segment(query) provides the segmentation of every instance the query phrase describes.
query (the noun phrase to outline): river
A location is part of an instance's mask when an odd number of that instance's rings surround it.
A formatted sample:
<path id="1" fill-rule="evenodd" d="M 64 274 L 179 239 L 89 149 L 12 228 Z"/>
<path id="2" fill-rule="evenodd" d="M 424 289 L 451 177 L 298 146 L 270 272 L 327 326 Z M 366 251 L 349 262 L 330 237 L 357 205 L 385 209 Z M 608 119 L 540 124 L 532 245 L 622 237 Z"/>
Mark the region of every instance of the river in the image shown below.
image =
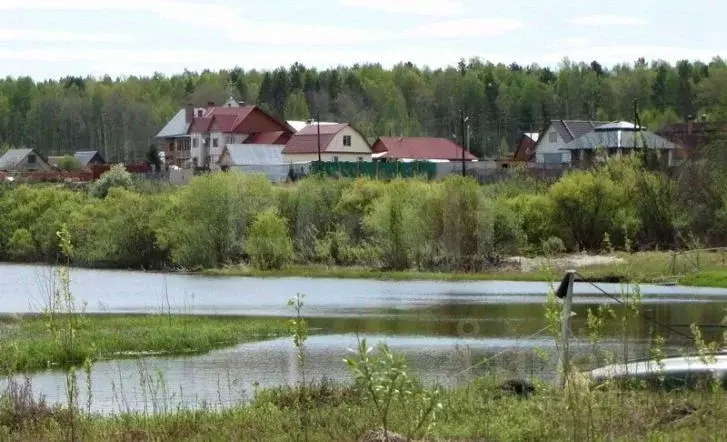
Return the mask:
<path id="1" fill-rule="evenodd" d="M 348 349 L 356 347 L 357 335 L 368 338 L 371 343 L 384 342 L 406 356 L 413 370 L 425 380 L 450 385 L 495 371 L 505 377 L 549 377 L 553 375 L 555 352 L 553 339 L 542 332 L 545 325 L 545 301 L 549 283 L 507 282 L 392 282 L 365 280 L 286 278 L 221 278 L 192 275 L 72 269 L 72 294 L 91 313 L 147 313 L 172 312 L 189 314 L 285 317 L 292 313 L 285 303 L 298 292 L 306 295 L 304 313 L 317 333 L 306 342 L 308 380 L 324 377 L 342 381 L 350 379 L 343 360 Z M 290 337 L 245 344 L 199 356 L 157 357 L 95 363 L 91 375 L 91 409 L 98 412 L 159 411 L 202 406 L 223 407 L 249 400 L 258 388 L 297 383 L 299 374 Z M 641 286 L 642 312 L 688 335 L 690 323 L 718 325 L 727 308 L 727 290 L 719 289 L 653 286 Z M 0 264 L 0 314 L 41 312 L 49 293 L 53 272 L 49 267 Z M 617 296 L 631 289 L 620 284 L 574 284 L 573 354 L 584 361 L 594 352 L 587 340 L 586 322 L 587 308 L 614 301 L 598 290 Z M 65 374 L 57 370 L 32 374 L 33 391 L 44 394 L 49 402 L 65 401 Z M 629 340 L 629 357 L 647 355 L 648 335 L 653 323 L 643 319 L 635 324 Z M 622 330 L 617 320 L 609 321 L 598 350 L 622 351 Z M 684 345 L 684 339 L 664 328 L 658 332 L 668 337 L 667 349 L 673 352 Z M 87 397 L 84 375 L 79 375 L 81 402 Z M 707 329 L 708 336 L 722 330 L 713 326 Z"/>

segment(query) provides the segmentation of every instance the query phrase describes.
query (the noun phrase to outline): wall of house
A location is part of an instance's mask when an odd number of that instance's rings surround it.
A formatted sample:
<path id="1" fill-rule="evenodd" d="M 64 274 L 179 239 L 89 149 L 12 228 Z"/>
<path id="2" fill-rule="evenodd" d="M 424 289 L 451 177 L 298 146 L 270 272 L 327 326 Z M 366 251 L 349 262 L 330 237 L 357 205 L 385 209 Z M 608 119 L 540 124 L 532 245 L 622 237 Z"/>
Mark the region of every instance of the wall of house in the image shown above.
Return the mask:
<path id="1" fill-rule="evenodd" d="M 349 126 L 344 129 L 335 136 L 329 145 L 325 149 L 327 152 L 345 154 L 350 154 L 348 153 L 358 154 L 357 157 L 363 155 L 369 159 L 364 159 L 364 161 L 371 161 L 371 156 L 372 150 L 366 139 L 361 134 L 351 127 Z M 344 137 L 351 137 L 351 146 L 344 146 Z"/>
<path id="2" fill-rule="evenodd" d="M 49 171 L 53 168 L 41 157 L 35 153 L 31 153 L 23 159 L 23 161 L 18 164 L 17 170 L 22 171 Z M 33 162 L 29 161 L 29 157 L 34 156 L 35 160 Z"/>
<path id="3" fill-rule="evenodd" d="M 571 160 L 571 152 L 560 150 L 566 146 L 566 142 L 552 125 L 541 138 L 538 143 L 535 158 L 536 163 L 543 164 L 569 164 Z"/>

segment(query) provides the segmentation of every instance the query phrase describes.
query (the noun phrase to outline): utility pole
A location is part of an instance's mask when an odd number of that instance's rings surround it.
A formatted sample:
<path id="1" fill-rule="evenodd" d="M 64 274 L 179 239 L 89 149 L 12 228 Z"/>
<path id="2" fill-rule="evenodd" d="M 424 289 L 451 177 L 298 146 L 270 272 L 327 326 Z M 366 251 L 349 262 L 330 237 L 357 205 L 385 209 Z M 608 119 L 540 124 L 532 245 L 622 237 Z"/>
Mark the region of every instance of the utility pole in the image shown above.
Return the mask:
<path id="1" fill-rule="evenodd" d="M 469 118 L 464 116 L 464 110 L 460 111 L 461 129 L 461 136 L 462 144 L 461 148 L 462 152 L 462 176 L 465 177 L 466 175 L 465 150 L 465 146 L 464 146 L 466 134 L 465 125 Z"/>
<path id="2" fill-rule="evenodd" d="M 317 146 L 318 158 L 318 162 L 321 162 L 321 148 L 320 127 L 320 114 L 318 113 L 316 114 L 317 128 Z"/>

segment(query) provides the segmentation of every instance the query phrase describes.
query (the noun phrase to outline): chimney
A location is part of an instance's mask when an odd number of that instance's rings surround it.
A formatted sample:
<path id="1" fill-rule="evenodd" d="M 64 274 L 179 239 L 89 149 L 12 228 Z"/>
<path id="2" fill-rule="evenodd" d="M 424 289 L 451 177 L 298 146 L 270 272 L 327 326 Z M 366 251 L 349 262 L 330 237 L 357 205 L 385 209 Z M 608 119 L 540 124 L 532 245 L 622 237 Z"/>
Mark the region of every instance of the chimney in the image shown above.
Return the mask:
<path id="1" fill-rule="evenodd" d="M 193 120 L 194 116 L 194 107 L 193 103 L 187 103 L 185 110 L 185 120 L 188 124 L 189 123 Z"/>

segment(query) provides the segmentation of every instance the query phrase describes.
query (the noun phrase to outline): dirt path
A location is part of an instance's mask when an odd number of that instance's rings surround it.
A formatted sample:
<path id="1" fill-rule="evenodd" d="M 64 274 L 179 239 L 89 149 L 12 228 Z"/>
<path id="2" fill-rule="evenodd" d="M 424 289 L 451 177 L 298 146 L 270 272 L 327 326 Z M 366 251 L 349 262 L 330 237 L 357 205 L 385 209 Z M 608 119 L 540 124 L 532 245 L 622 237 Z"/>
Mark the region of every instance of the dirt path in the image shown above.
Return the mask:
<path id="1" fill-rule="evenodd" d="M 590 266 L 615 264 L 624 262 L 625 260 L 616 256 L 606 255 L 573 254 L 564 256 L 551 258 L 541 257 L 536 258 L 518 257 L 511 257 L 506 260 L 508 263 L 518 267 L 521 272 L 534 272 L 546 267 L 554 268 L 558 270 L 577 269 Z"/>

